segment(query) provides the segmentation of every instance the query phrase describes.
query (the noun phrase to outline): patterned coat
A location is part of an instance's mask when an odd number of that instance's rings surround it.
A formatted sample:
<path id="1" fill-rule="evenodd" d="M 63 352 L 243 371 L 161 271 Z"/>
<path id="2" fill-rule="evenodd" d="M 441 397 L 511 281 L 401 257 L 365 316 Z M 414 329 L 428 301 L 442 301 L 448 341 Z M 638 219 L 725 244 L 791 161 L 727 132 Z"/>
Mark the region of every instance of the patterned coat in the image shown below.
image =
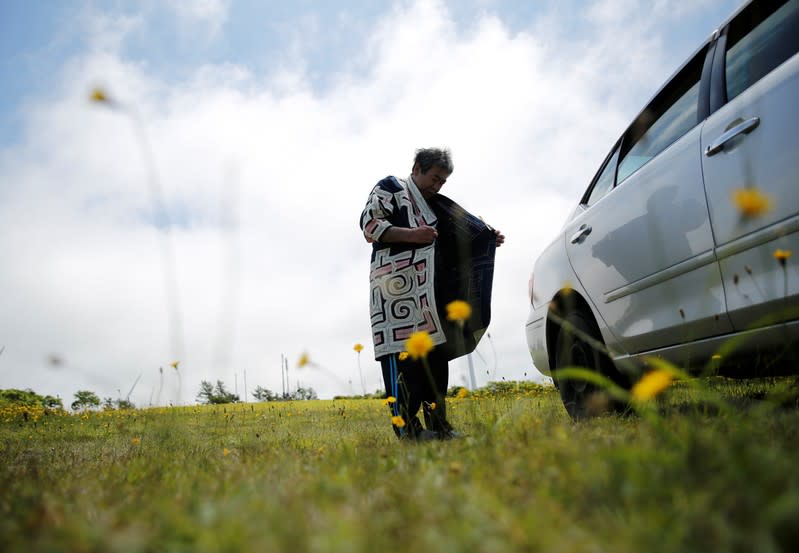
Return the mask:
<path id="1" fill-rule="evenodd" d="M 380 238 L 390 226 L 413 228 L 425 225 L 437 227 L 438 219 L 410 176 L 406 179 L 400 179 L 390 176 L 379 181 L 370 194 L 360 219 L 360 225 L 365 235 L 373 244 L 370 269 L 370 311 L 375 355 L 377 359 L 386 355 L 403 351 L 405 341 L 414 331 L 427 331 L 436 346 L 448 341 L 437 308 L 435 285 L 435 245 L 391 244 L 381 243 Z"/>

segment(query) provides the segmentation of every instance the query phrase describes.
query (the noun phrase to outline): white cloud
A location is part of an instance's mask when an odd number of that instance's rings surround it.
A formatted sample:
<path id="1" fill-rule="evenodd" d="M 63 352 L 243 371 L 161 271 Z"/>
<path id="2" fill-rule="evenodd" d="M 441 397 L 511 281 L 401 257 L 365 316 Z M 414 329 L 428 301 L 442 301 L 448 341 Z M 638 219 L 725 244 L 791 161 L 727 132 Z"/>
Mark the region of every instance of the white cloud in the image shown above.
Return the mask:
<path id="1" fill-rule="evenodd" d="M 207 32 L 208 38 L 215 38 L 227 21 L 231 3 L 231 0 L 169 0 L 168 4 L 175 12 L 178 18 L 178 24 L 184 32 L 195 29 L 199 26 Z"/>
<path id="2" fill-rule="evenodd" d="M 92 388 L 103 396 L 116 396 L 143 375 L 132 397 L 136 404 L 177 399 L 177 376 L 168 366 L 176 353 L 170 344 L 160 234 L 152 224 L 146 165 L 127 114 L 87 103 L 86 92 L 99 82 L 142 118 L 175 227 L 172 231 L 185 344 L 180 402 L 192 402 L 201 379 L 223 380 L 243 394 L 243 370 L 251 392 L 257 384 L 279 391 L 281 353 L 290 358 L 290 375 L 327 396 L 359 389 L 354 342 L 368 345 L 360 358 L 369 391 L 382 386 L 378 364 L 372 360 L 368 316 L 368 250 L 356 223 L 372 184 L 388 174 L 406 175 L 416 147 L 442 144 L 453 149 L 456 169 L 444 192 L 506 233 L 508 243 L 498 251 L 490 343 L 482 343 L 475 361 L 480 384 L 488 377 L 515 379 L 534 373 L 524 342 L 527 279 L 535 256 L 553 238 L 601 159 L 639 105 L 628 101 L 651 94 L 671 62 L 660 49 L 664 38 L 641 24 L 595 30 L 589 40 L 570 42 L 557 34 L 557 11 L 526 33 L 511 34 L 498 19 L 486 16 L 468 34 L 460 34 L 442 3 L 418 2 L 397 8 L 377 24 L 356 73 L 342 63 L 337 80 L 323 93 L 312 91 L 301 63 L 265 77 L 235 64 L 198 67 L 187 82 L 167 83 L 149 74 L 146 64 L 133 62 L 110 50 L 93 49 L 66 65 L 61 95 L 30 113 L 25 140 L 0 156 L 0 249 L 4 257 L 0 283 L 3 293 L 0 344 L 7 347 L 0 360 L 3 387 L 27 387 L 68 398 L 76 389 Z M 182 16 L 223 24 L 228 4 L 208 2 L 177 9 Z M 295 361 L 304 350 L 327 371 L 295 370 Z M 461 383 L 467 369 L 461 362 L 452 365 L 451 384 Z M 619 65 L 621 50 L 634 43 L 638 55 Z M 47 365 L 51 352 L 66 360 L 61 367 Z M 166 367 L 160 394 L 159 367 Z"/>
<path id="3" fill-rule="evenodd" d="M 131 34 L 142 29 L 144 21 L 142 16 L 116 15 L 94 12 L 88 12 L 83 25 L 87 28 L 90 48 L 97 52 L 117 52 Z"/>
<path id="4" fill-rule="evenodd" d="M 230 0 L 171 0 L 170 4 L 177 12 L 180 16 L 194 19 L 216 21 L 225 19 L 229 10 L 230 4 Z"/>

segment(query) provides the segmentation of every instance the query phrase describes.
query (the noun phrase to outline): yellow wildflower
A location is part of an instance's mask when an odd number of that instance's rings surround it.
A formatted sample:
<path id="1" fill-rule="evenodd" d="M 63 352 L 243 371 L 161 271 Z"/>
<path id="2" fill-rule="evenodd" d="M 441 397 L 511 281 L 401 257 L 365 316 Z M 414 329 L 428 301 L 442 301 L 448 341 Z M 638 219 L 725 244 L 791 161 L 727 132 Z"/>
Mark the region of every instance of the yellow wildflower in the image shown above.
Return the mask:
<path id="1" fill-rule="evenodd" d="M 429 352 L 433 349 L 434 345 L 431 336 L 425 331 L 417 331 L 412 334 L 405 343 L 406 350 L 413 359 L 426 358 Z"/>
<path id="2" fill-rule="evenodd" d="M 108 97 L 104 90 L 100 88 L 96 88 L 91 91 L 90 98 L 91 101 L 101 103 L 108 102 Z"/>
<path id="3" fill-rule="evenodd" d="M 140 445 L 141 441 L 141 438 L 139 437 L 134 437 L 133 439 L 132 437 L 131 444 L 134 445 Z"/>
<path id="4" fill-rule="evenodd" d="M 359 343 L 356 343 L 353 348 L 357 353 L 360 353 L 364 348 L 365 347 L 361 344 Z"/>
<path id="5" fill-rule="evenodd" d="M 230 453 L 230 451 L 227 447 L 223 448 L 223 456 L 227 457 Z"/>
<path id="6" fill-rule="evenodd" d="M 774 257 L 783 267 L 786 263 L 787 259 L 791 257 L 792 253 L 791 250 L 777 249 L 773 254 Z"/>
<path id="7" fill-rule="evenodd" d="M 297 364 L 298 368 L 300 368 L 305 367 L 305 366 L 310 364 L 310 359 L 307 353 L 303 352 L 298 360 Z"/>
<path id="8" fill-rule="evenodd" d="M 632 394 L 635 399 L 644 401 L 652 399 L 669 387 L 673 379 L 673 375 L 668 371 L 660 369 L 648 373 L 632 387 Z"/>
<path id="9" fill-rule="evenodd" d="M 388 405 L 392 404 L 396 402 L 396 398 L 392 396 L 388 396 L 383 402 L 384 405 Z"/>
<path id="10" fill-rule="evenodd" d="M 393 425 L 399 428 L 401 428 L 405 426 L 405 422 L 403 418 L 401 416 L 397 415 L 398 416 L 393 416 L 391 420 Z"/>
<path id="11" fill-rule="evenodd" d="M 446 305 L 447 315 L 448 320 L 462 323 L 468 319 L 471 315 L 471 306 L 466 302 L 462 300 L 455 300 Z"/>
<path id="12" fill-rule="evenodd" d="M 430 405 L 430 410 L 433 411 L 436 409 L 437 405 L 435 402 L 432 402 Z"/>
<path id="13" fill-rule="evenodd" d="M 458 391 L 457 393 L 457 397 L 462 399 L 468 396 L 468 390 L 465 388 L 461 387 Z"/>
<path id="14" fill-rule="evenodd" d="M 732 200 L 744 217 L 756 217 L 762 215 L 768 211 L 770 207 L 770 201 L 769 197 L 753 187 L 735 189 L 732 194 Z"/>
<path id="15" fill-rule="evenodd" d="M 409 353 L 406 351 L 402 351 L 404 352 L 399 353 L 398 357 L 399 361 L 403 361 L 407 359 L 409 357 Z"/>
<path id="16" fill-rule="evenodd" d="M 170 364 L 172 368 L 176 370 L 178 369 L 179 361 L 175 360 L 177 361 L 174 361 Z"/>

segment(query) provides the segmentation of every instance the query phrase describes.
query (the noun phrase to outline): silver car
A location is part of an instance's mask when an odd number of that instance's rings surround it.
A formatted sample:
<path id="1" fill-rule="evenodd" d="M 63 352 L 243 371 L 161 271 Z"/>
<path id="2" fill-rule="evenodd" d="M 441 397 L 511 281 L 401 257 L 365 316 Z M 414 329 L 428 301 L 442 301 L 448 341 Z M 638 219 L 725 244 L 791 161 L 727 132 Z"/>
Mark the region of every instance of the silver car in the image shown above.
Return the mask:
<path id="1" fill-rule="evenodd" d="M 799 1 L 753 1 L 740 8 L 702 45 L 656 94 L 615 143 L 557 238 L 538 257 L 530 281 L 531 309 L 525 330 L 534 365 L 545 375 L 560 367 L 579 365 L 595 370 L 629 388 L 650 356 L 658 356 L 691 371 L 716 368 L 749 376 L 763 370 L 781 367 L 799 368 L 796 345 L 799 334 L 799 277 L 795 253 L 799 255 L 799 5 Z M 572 417 L 585 415 L 594 388 L 584 382 L 555 379 L 565 405 Z"/>

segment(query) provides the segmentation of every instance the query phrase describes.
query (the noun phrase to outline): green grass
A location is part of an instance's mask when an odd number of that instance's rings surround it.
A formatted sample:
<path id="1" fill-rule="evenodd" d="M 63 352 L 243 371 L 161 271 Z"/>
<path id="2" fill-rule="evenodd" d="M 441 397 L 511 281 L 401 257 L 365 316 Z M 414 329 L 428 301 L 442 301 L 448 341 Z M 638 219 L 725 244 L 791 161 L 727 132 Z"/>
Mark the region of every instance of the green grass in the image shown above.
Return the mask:
<path id="1" fill-rule="evenodd" d="M 27 417 L 10 407 L 0 411 L 0 532 L 4 551 L 390 551 L 791 551 L 799 547 L 799 413 L 783 380 L 735 381 L 712 379 L 697 390 L 684 383 L 675 383 L 650 415 L 607 416 L 578 423 L 568 420 L 556 391 L 532 386 L 503 385 L 479 397 L 447 400 L 452 422 L 468 436 L 454 441 L 417 444 L 398 443 L 390 429 L 388 411 L 379 400 L 343 400 L 102 412 L 85 415 Z M 725 398 L 721 409 L 708 396 Z"/>

